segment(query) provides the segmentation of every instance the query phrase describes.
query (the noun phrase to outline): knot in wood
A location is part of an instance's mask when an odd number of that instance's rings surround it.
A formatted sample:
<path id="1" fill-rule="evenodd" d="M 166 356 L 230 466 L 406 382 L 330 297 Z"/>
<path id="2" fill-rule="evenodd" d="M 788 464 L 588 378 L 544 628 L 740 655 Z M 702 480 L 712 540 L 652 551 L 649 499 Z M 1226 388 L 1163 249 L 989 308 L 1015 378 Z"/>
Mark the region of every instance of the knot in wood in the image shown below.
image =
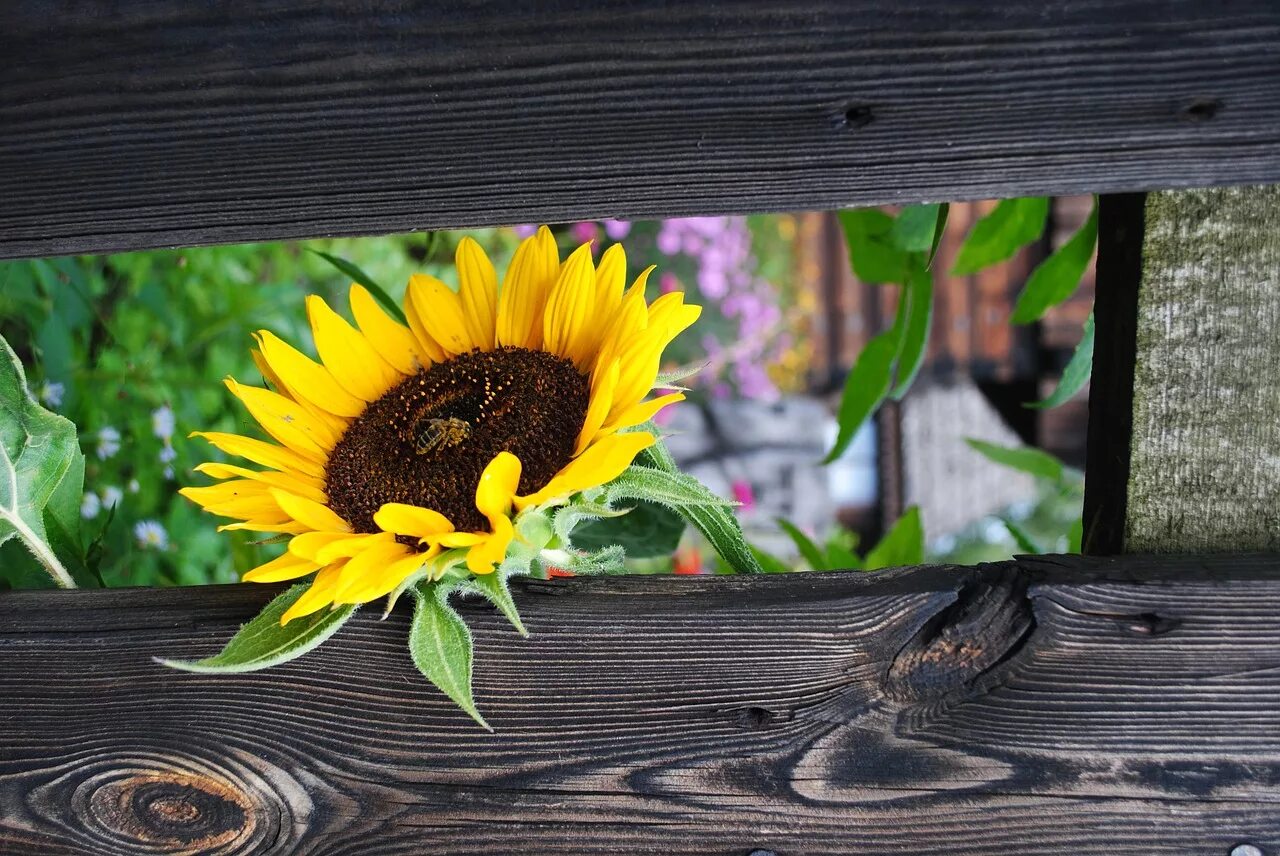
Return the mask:
<path id="1" fill-rule="evenodd" d="M 900 701 L 910 702 L 939 697 L 968 686 L 1012 658 L 1022 647 L 1034 626 L 1034 617 L 1027 595 L 1027 580 L 1014 569 L 1003 570 L 985 567 L 958 589 L 955 601 L 928 620 L 896 656 L 886 676 L 886 694 Z"/>

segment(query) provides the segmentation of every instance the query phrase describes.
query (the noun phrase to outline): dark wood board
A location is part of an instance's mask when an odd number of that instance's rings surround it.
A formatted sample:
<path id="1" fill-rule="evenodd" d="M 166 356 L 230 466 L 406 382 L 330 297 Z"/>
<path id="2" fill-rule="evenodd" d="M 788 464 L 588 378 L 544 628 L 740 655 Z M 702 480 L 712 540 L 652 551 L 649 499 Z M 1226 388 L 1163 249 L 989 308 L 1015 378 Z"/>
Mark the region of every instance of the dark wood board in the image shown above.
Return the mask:
<path id="1" fill-rule="evenodd" d="M 5 43 L 0 82 L 0 258 L 539 221 L 831 208 L 910 201 L 1135 190 L 1280 181 L 1280 6 L 1270 0 L 1080 0 L 995 3 L 976 0 L 667 3 L 662 0 L 442 3 L 269 0 L 250 7 L 157 0 L 87 4 L 70 0 L 25 0 L 0 4 Z"/>
<path id="2" fill-rule="evenodd" d="M 533 636 L 523 641 L 483 604 L 461 607 L 477 641 L 476 698 L 497 733 L 481 731 L 415 674 L 405 650 L 406 616 L 361 614 L 320 649 L 276 670 L 228 678 L 165 670 L 149 657 L 207 655 L 273 594 L 273 587 L 7 593 L 0 596 L 0 848 L 6 854 L 264 853 L 703 854 L 1221 854 L 1248 842 L 1267 854 L 1280 853 L 1280 556 L 1042 558 L 993 565 L 745 578 L 611 578 L 523 584 L 516 595 Z"/>

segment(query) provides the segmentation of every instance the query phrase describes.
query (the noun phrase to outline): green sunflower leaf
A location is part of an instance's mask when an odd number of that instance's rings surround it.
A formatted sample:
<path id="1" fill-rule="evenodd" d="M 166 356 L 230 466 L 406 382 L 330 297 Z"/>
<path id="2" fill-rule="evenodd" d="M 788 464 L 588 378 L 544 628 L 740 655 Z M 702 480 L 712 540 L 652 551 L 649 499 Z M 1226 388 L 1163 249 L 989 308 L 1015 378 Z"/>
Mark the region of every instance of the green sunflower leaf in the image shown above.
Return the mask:
<path id="1" fill-rule="evenodd" d="M 308 249 L 308 251 L 322 258 L 355 282 L 365 287 L 383 306 L 391 316 L 403 324 L 407 324 L 407 320 L 401 308 L 381 285 L 361 268 L 353 263 L 339 257 L 318 250 Z"/>
<path id="2" fill-rule="evenodd" d="M 0 545 L 16 536 L 59 587 L 69 588 L 77 586 L 68 568 L 83 568 L 85 563 L 80 531 L 80 507 L 83 491 L 84 461 L 73 422 L 40 406 L 28 390 L 23 367 L 7 341 L 0 337 Z"/>
<path id="3" fill-rule="evenodd" d="M 343 605 L 297 618 L 282 627 L 279 619 L 309 589 L 310 583 L 302 583 L 293 586 L 275 598 L 253 619 L 241 627 L 220 653 L 205 659 L 194 661 L 154 658 L 156 662 L 182 671 L 219 674 L 251 672 L 288 662 L 312 650 L 333 635 L 356 611 L 355 605 Z"/>
<path id="4" fill-rule="evenodd" d="M 741 526 L 729 502 L 716 495 L 695 479 L 680 472 L 674 460 L 662 440 L 660 430 L 652 421 L 636 428 L 653 434 L 657 441 L 638 455 L 639 464 L 628 469 L 650 469 L 654 472 L 671 476 L 679 476 L 681 487 L 698 491 L 704 499 L 703 503 L 689 502 L 680 505 L 674 509 L 698 529 L 734 573 L 747 574 L 759 574 L 765 572 L 743 533 Z M 660 501 L 652 496 L 636 496 L 636 498 Z"/>
<path id="5" fill-rule="evenodd" d="M 974 226 L 959 249 L 951 273 L 955 275 L 967 275 L 1013 257 L 1020 248 L 1040 237 L 1044 230 L 1048 213 L 1048 199 L 1044 197 L 1027 197 L 1001 200 L 994 209 Z"/>
<path id="6" fill-rule="evenodd" d="M 873 549 L 867 552 L 863 564 L 864 570 L 874 570 L 884 568 L 923 564 L 925 546 L 923 528 L 918 506 L 911 506 L 901 516 Z"/>
<path id="7" fill-rule="evenodd" d="M 521 636 L 527 637 L 529 634 L 522 622 L 509 587 L 510 576 L 524 575 L 529 572 L 530 562 L 526 559 L 523 564 L 523 572 L 513 568 L 505 574 L 501 568 L 495 573 L 472 577 L 464 586 L 466 590 L 473 591 L 486 599 L 504 615 Z"/>
<path id="8" fill-rule="evenodd" d="M 456 585 L 451 583 L 432 582 L 420 584 L 412 589 L 417 602 L 410 629 L 409 646 L 413 662 L 425 677 L 486 730 L 493 730 L 480 714 L 473 699 L 472 684 L 473 641 L 469 629 L 447 600 Z"/>
<path id="9" fill-rule="evenodd" d="M 584 522 L 574 532 L 569 542 L 576 548 L 589 551 L 597 551 L 613 545 L 621 546 L 629 558 L 647 558 L 670 555 L 675 551 L 686 528 L 685 520 L 671 508 L 651 502 L 637 501 L 632 508 L 621 514 Z"/>
<path id="10" fill-rule="evenodd" d="M 607 486 L 606 495 L 611 503 L 628 499 L 642 500 L 660 504 L 678 511 L 687 506 L 701 506 L 706 505 L 730 507 L 733 503 L 718 496 L 695 478 L 680 472 L 670 472 L 633 464 Z"/>

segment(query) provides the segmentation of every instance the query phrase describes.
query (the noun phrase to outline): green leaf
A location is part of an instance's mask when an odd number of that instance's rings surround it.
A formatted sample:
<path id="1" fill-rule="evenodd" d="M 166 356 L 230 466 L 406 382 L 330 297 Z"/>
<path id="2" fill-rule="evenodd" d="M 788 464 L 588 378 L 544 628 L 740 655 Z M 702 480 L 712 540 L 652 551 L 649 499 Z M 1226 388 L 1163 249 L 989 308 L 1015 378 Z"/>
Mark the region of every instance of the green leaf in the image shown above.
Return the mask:
<path id="1" fill-rule="evenodd" d="M 377 282 L 360 267 L 346 260 L 321 251 L 310 249 L 308 251 L 324 259 L 352 280 L 367 288 L 372 295 L 381 303 L 391 316 L 403 324 L 407 323 L 403 310 Z"/>
<path id="2" fill-rule="evenodd" d="M 618 517 L 627 514 L 626 510 L 613 510 L 606 504 L 578 498 L 556 511 L 553 519 L 554 535 L 563 543 L 572 543 L 574 533 L 581 526 L 590 521 L 606 518 Z"/>
<path id="3" fill-rule="evenodd" d="M 66 566 L 84 566 L 84 554 L 80 535 L 79 508 L 83 492 L 84 461 L 73 422 L 40 406 L 28 390 L 22 365 L 8 343 L 0 337 L 0 544 L 16 536 L 60 587 L 75 588 L 75 582 Z"/>
<path id="4" fill-rule="evenodd" d="M 674 460 L 662 440 L 660 430 L 650 421 L 639 427 L 655 436 L 656 442 L 638 455 L 642 468 L 646 462 L 657 472 L 685 479 L 698 487 L 707 499 L 704 503 L 690 503 L 681 505 L 675 509 L 700 531 L 734 573 L 745 574 L 765 573 L 760 563 L 744 536 L 739 521 L 726 501 L 717 496 L 696 480 L 679 472 Z M 641 498 L 654 499 L 650 496 Z"/>
<path id="5" fill-rule="evenodd" d="M 654 388 L 663 389 L 678 389 L 674 385 L 699 373 L 710 365 L 711 360 L 705 360 L 697 363 L 682 365 L 665 372 L 659 372 L 655 379 Z"/>
<path id="6" fill-rule="evenodd" d="M 412 589 L 417 602 L 410 630 L 409 647 L 413 661 L 422 674 L 481 726 L 492 731 L 477 709 L 473 699 L 472 680 L 473 642 L 469 629 L 447 600 L 454 585 L 434 582 L 420 584 Z"/>
<path id="7" fill-rule="evenodd" d="M 1095 331 L 1094 315 L 1092 311 L 1085 322 L 1082 338 L 1075 350 L 1055 390 L 1042 401 L 1028 404 L 1027 407 L 1046 409 L 1060 406 L 1075 396 L 1091 378 Z"/>
<path id="8" fill-rule="evenodd" d="M 707 505 L 725 507 L 730 507 L 733 503 L 720 497 L 692 476 L 679 472 L 670 472 L 633 464 L 606 486 L 606 495 L 611 503 L 626 499 L 643 500 L 663 505 L 677 511 L 687 506 Z"/>
<path id="9" fill-rule="evenodd" d="M 894 246 L 903 251 L 924 253 L 934 246 L 939 227 L 946 217 L 940 212 L 943 206 L 939 204 L 906 205 L 898 214 L 890 230 L 890 238 Z"/>
<path id="10" fill-rule="evenodd" d="M 925 264 L 926 271 L 931 269 L 935 259 L 939 245 L 945 233 L 946 225 L 948 219 L 950 203 L 942 203 L 939 207 L 937 213 L 937 219 L 934 233 Z"/>
<path id="11" fill-rule="evenodd" d="M 527 637 L 529 635 L 520 617 L 509 587 L 509 578 L 517 574 L 496 572 L 489 574 L 473 576 L 466 585 L 468 589 L 482 596 L 499 609 L 521 636 Z M 524 573 L 528 572 L 529 562 L 524 562 Z"/>
<path id="12" fill-rule="evenodd" d="M 580 576 L 626 573 L 624 562 L 626 555 L 620 545 L 610 545 L 594 552 L 583 552 L 572 550 L 548 551 L 561 555 L 554 556 L 543 553 L 543 563 Z"/>
<path id="13" fill-rule="evenodd" d="M 828 570 L 827 558 L 819 547 L 808 536 L 792 523 L 782 518 L 777 518 L 776 521 L 778 525 L 791 539 L 795 544 L 802 558 L 809 563 L 810 569 L 816 571 Z"/>
<path id="14" fill-rule="evenodd" d="M 828 543 L 827 548 L 827 567 L 831 570 L 859 570 L 864 569 L 864 561 L 851 550 L 839 543 Z"/>
<path id="15" fill-rule="evenodd" d="M 281 616 L 311 587 L 309 582 L 295 585 L 272 600 L 259 614 L 240 629 L 218 655 L 196 661 L 190 661 L 155 658 L 156 662 L 180 670 L 199 673 L 228 674 L 251 672 L 288 662 L 315 648 L 335 633 L 355 612 L 355 605 L 339 606 L 294 619 L 284 626 L 280 624 Z"/>
<path id="16" fill-rule="evenodd" d="M 1002 522 L 1010 534 L 1018 548 L 1025 553 L 1038 555 L 1046 552 L 1028 532 L 1011 519 L 1006 517 L 1000 517 Z"/>
<path id="17" fill-rule="evenodd" d="M 754 545 L 749 545 L 749 548 L 761 569 L 762 574 L 791 573 L 793 569 L 780 558 Z M 735 572 L 729 569 L 730 574 Z"/>
<path id="18" fill-rule="evenodd" d="M 991 213 L 980 220 L 969 233 L 957 254 L 951 273 L 955 275 L 971 274 L 981 269 L 1011 258 L 1022 247 L 1040 237 L 1044 230 L 1049 208 L 1048 199 L 1043 196 L 1002 200 Z"/>
<path id="19" fill-rule="evenodd" d="M 927 349 L 932 318 L 933 304 L 933 284 L 931 274 L 917 261 L 913 261 L 907 285 L 900 299 L 908 301 L 907 314 L 897 362 L 897 382 L 890 394 L 895 400 L 901 400 L 909 390 L 924 361 Z"/>
<path id="20" fill-rule="evenodd" d="M 918 507 L 912 505 L 902 515 L 874 548 L 867 553 L 864 562 L 864 568 L 868 570 L 921 564 L 924 560 L 924 533 Z"/>
<path id="21" fill-rule="evenodd" d="M 965 438 L 965 443 L 992 462 L 1005 466 L 1036 477 L 1058 482 L 1062 481 L 1065 471 L 1065 466 L 1060 460 L 1046 452 L 1032 447 L 1007 447 L 972 438 Z"/>
<path id="22" fill-rule="evenodd" d="M 1036 267 L 1019 295 L 1010 319 L 1012 324 L 1027 324 L 1039 320 L 1048 309 L 1068 299 L 1076 290 L 1094 253 L 1097 241 L 1098 221 L 1098 206 L 1096 198 L 1092 211 L 1086 222 L 1070 239 Z"/>
<path id="23" fill-rule="evenodd" d="M 572 536 L 571 543 L 576 548 L 592 552 L 614 545 L 620 546 L 630 558 L 642 558 L 668 556 L 674 553 L 686 528 L 685 520 L 672 509 L 652 502 L 638 501 L 630 511 L 619 516 L 593 520 L 578 527 Z"/>
<path id="24" fill-rule="evenodd" d="M 863 424 L 877 409 L 889 393 L 900 339 L 900 332 L 896 328 L 878 334 L 865 345 L 846 379 L 837 415 L 838 433 L 835 442 L 822 463 L 829 463 L 840 457 L 846 450 Z"/>
<path id="25" fill-rule="evenodd" d="M 878 283 L 901 282 L 906 275 L 908 254 L 896 246 L 891 235 L 895 222 L 894 218 L 877 209 L 855 209 L 838 212 L 837 216 L 844 232 L 852 269 L 857 278 L 867 283 Z"/>
<path id="26" fill-rule="evenodd" d="M 1077 518 L 1073 522 L 1068 532 L 1068 552 L 1074 554 L 1082 553 L 1083 523 L 1082 518 Z"/>

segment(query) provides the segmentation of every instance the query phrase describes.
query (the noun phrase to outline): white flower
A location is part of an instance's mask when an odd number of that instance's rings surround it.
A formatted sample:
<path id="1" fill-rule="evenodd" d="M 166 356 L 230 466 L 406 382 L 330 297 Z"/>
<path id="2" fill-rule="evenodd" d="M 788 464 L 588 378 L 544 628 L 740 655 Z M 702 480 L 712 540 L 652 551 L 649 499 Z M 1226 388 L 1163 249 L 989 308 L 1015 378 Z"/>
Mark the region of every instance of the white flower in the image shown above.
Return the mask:
<path id="1" fill-rule="evenodd" d="M 168 548 L 168 538 L 166 530 L 157 520 L 141 520 L 135 524 L 133 532 L 140 548 L 164 550 Z"/>
<path id="2" fill-rule="evenodd" d="M 98 443 L 96 453 L 100 460 L 105 460 L 115 455 L 120 449 L 121 434 L 118 430 L 110 426 L 105 426 L 97 432 Z"/>
<path id="3" fill-rule="evenodd" d="M 171 466 L 167 466 L 163 471 L 163 477 L 167 480 L 173 480 L 175 474 L 173 469 Z"/>
<path id="4" fill-rule="evenodd" d="M 140 485 L 139 481 L 135 478 L 130 480 L 127 485 L 127 491 L 134 494 L 138 493 L 140 489 Z"/>
<path id="5" fill-rule="evenodd" d="M 61 405 L 65 390 L 64 384 L 47 380 L 42 383 L 39 393 L 39 397 L 42 402 L 50 407 L 57 407 Z"/>
<path id="6" fill-rule="evenodd" d="M 122 500 L 124 495 L 122 490 L 115 486 L 108 486 L 101 491 L 101 503 L 103 508 L 110 509 L 118 505 Z"/>
<path id="7" fill-rule="evenodd" d="M 173 461 L 176 457 L 176 452 L 171 444 L 166 443 L 159 454 L 159 459 L 161 463 L 167 464 Z"/>
<path id="8" fill-rule="evenodd" d="M 164 405 L 151 412 L 153 434 L 167 443 L 173 435 L 175 427 L 174 413 L 168 405 Z"/>
<path id="9" fill-rule="evenodd" d="M 93 519 L 100 513 L 101 505 L 98 495 L 91 492 L 86 492 L 83 498 L 80 512 L 82 517 L 86 519 Z"/>

